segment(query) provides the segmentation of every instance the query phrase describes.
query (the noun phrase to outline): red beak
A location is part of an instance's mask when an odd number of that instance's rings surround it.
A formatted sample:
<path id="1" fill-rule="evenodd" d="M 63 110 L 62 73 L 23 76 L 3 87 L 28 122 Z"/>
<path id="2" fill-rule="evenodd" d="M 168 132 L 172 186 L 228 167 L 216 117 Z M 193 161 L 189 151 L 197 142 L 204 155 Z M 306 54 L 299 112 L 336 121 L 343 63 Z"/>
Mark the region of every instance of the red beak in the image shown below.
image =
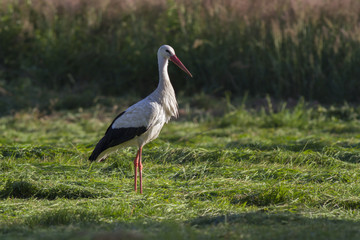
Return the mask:
<path id="1" fill-rule="evenodd" d="M 174 63 L 181 69 L 185 72 L 191 77 L 192 77 L 192 75 L 184 65 L 177 57 L 176 55 L 172 55 L 174 56 L 170 56 L 170 60 Z"/>

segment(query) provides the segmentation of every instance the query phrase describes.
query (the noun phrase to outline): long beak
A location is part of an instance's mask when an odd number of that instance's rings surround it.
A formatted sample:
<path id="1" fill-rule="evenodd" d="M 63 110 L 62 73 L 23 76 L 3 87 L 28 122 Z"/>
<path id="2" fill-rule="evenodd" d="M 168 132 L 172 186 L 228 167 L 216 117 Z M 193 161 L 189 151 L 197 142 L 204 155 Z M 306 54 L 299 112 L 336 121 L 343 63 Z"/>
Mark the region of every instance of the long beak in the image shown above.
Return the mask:
<path id="1" fill-rule="evenodd" d="M 192 75 L 184 65 L 179 59 L 176 55 L 172 55 L 171 57 L 170 55 L 170 60 L 174 63 L 181 69 L 185 72 L 191 77 L 193 77 Z"/>

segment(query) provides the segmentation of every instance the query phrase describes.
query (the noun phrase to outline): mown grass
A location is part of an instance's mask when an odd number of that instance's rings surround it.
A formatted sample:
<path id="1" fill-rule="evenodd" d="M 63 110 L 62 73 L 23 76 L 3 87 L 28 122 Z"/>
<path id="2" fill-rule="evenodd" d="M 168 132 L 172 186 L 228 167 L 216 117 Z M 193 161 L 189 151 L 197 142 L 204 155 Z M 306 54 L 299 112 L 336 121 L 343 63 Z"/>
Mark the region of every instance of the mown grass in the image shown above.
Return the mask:
<path id="1" fill-rule="evenodd" d="M 159 139 L 147 145 L 144 151 L 144 195 L 133 193 L 133 170 L 132 161 L 137 149 L 123 149 L 103 163 L 89 163 L 86 158 L 115 113 L 102 109 L 70 112 L 59 112 L 53 115 L 41 115 L 38 111 L 21 113 L 1 119 L 0 154 L 0 235 L 2 239 L 40 238 L 45 239 L 185 239 L 288 239 L 357 239 L 360 234 L 360 173 L 359 169 L 360 151 L 359 109 L 350 106 L 334 107 L 309 106 L 302 101 L 293 108 L 271 106 L 271 100 L 264 110 L 251 110 L 244 106 L 232 107 L 224 116 L 208 117 L 200 121 L 197 115 L 183 115 L 182 119 L 166 125 Z"/>

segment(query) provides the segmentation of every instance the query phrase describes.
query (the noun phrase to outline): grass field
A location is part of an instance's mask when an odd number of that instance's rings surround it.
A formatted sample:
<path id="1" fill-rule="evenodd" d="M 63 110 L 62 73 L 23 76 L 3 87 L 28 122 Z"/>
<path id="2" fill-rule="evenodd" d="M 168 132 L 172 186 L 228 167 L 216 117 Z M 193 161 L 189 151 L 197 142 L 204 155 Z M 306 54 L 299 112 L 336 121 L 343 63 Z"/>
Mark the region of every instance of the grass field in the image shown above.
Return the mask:
<path id="1" fill-rule="evenodd" d="M 359 102 L 360 50 L 360 2 L 356 0 L 241 0 L 162 0 L 107 0 L 33 0 L 29 1 L 0 0 L 0 239 L 276 239 L 360 239 L 360 108 L 353 105 Z M 181 118 L 166 125 L 159 138 L 145 147 L 143 155 L 144 171 L 144 194 L 133 193 L 133 159 L 137 149 L 123 149 L 110 156 L 105 163 L 89 163 L 87 158 L 115 115 L 142 96 L 149 94 L 157 82 L 156 51 L 161 44 L 170 44 L 195 77 L 190 79 L 172 65 L 168 69 L 180 100 Z"/>
<path id="2" fill-rule="evenodd" d="M 235 107 L 228 103 L 226 114 L 212 113 L 203 109 L 195 110 L 182 104 L 181 118 L 166 125 L 160 137 L 144 148 L 144 195 L 133 193 L 133 170 L 132 161 L 137 149 L 124 149 L 108 158 L 105 163 L 89 163 L 87 159 L 93 147 L 119 109 L 107 109 L 100 107 L 69 112 L 55 112 L 50 115 L 43 115 L 36 110 L 17 113 L 0 119 L 0 239 L 7 239 L 290 239 L 360 239 L 360 123 L 360 109 L 347 105 L 336 107 L 311 106 L 301 101 L 291 108 L 269 102 L 256 111 L 241 105 Z"/>

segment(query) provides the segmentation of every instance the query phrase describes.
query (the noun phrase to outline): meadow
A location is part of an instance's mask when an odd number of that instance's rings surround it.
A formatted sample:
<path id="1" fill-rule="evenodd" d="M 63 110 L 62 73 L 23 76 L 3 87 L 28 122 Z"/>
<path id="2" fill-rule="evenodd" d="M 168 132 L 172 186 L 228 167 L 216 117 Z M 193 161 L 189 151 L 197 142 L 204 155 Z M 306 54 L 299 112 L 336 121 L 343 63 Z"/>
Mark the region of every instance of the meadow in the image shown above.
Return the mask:
<path id="1" fill-rule="evenodd" d="M 360 2 L 356 0 L 160 0 L 50 0 L 0 0 L 0 239 L 277 239 L 360 239 L 360 111 L 359 104 L 360 74 Z M 113 118 L 128 106 L 150 93 L 157 85 L 156 51 L 163 43 L 174 47 L 178 56 L 195 77 L 190 79 L 174 66 L 169 66 L 170 76 L 179 100 L 180 118 L 165 126 L 159 138 L 145 147 L 143 152 L 144 176 L 144 194 L 133 193 L 133 159 L 137 149 L 122 149 L 102 163 L 91 163 L 87 160 L 95 144 L 103 134 Z"/>
<path id="2" fill-rule="evenodd" d="M 87 110 L 61 111 L 48 116 L 37 111 L 22 112 L 1 119 L 0 156 L 0 239 L 225 239 L 322 239 L 358 239 L 360 235 L 360 171 L 359 167 L 360 151 L 360 109 L 347 105 L 335 107 L 310 106 L 303 101 L 291 108 L 270 101 L 258 110 L 246 108 L 246 104 L 234 106 L 224 99 L 218 105 L 226 106 L 226 112 L 220 115 L 201 109 L 187 109 L 185 102 L 181 103 L 181 118 L 165 126 L 159 139 L 147 145 L 144 151 L 144 194 L 133 193 L 133 159 L 137 149 L 123 149 L 112 155 L 103 163 L 90 163 L 87 159 L 94 145 L 118 111 L 99 107 Z"/>

